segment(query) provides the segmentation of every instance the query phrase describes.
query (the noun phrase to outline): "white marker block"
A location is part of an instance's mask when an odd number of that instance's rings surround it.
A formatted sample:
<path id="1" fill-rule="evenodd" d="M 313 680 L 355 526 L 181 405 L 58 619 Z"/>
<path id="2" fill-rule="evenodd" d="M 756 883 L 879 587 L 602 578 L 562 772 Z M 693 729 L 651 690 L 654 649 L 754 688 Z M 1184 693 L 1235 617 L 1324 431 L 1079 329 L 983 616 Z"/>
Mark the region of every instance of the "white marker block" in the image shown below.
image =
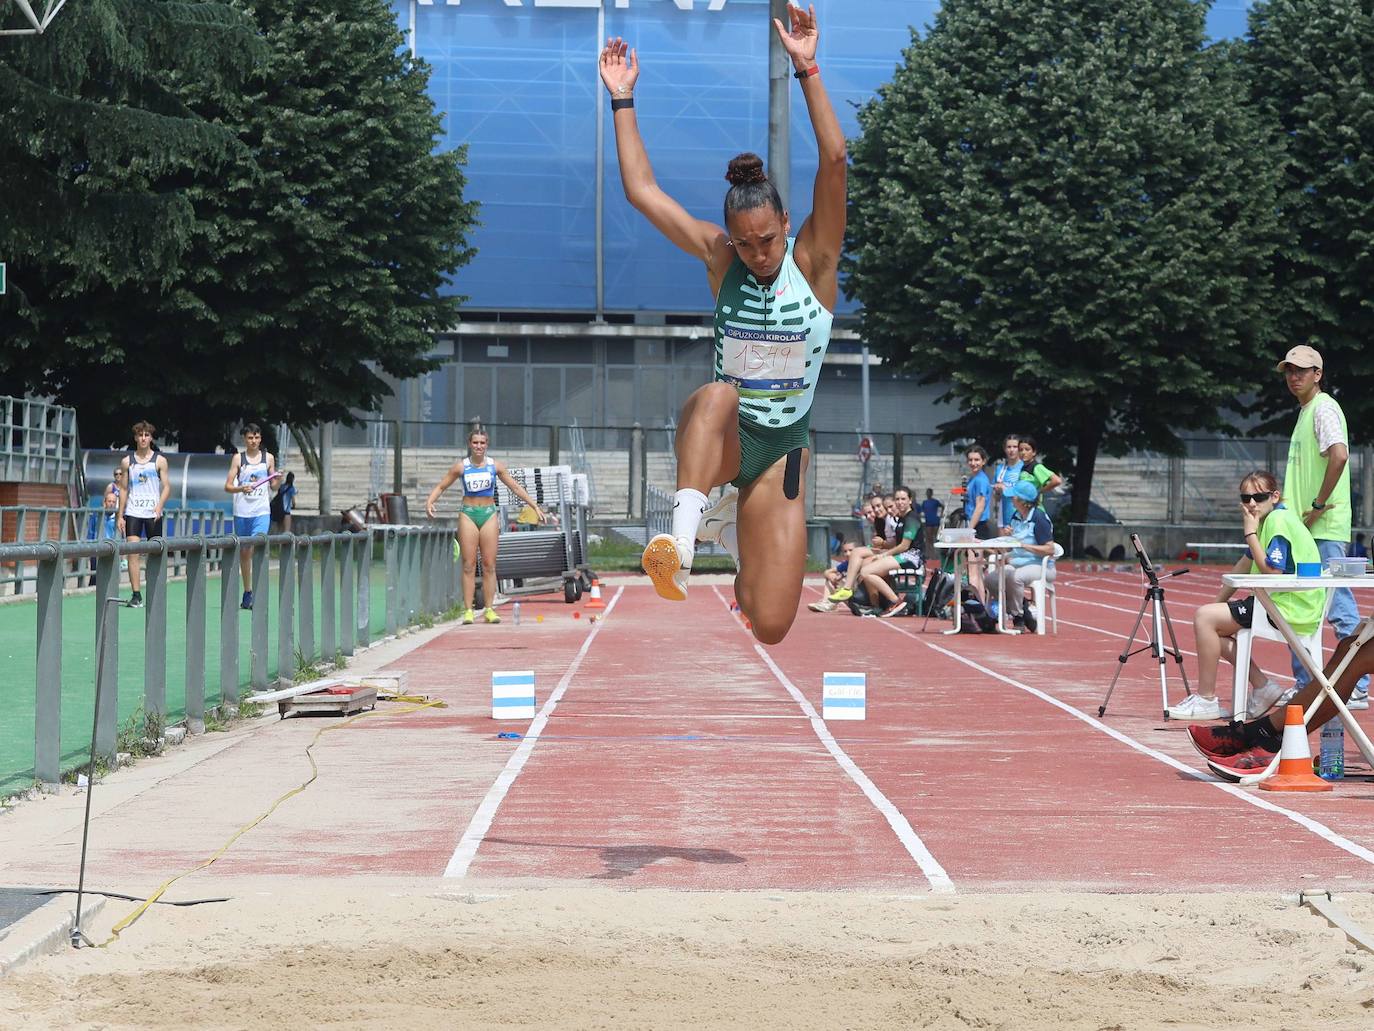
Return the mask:
<path id="1" fill-rule="evenodd" d="M 533 719 L 535 715 L 535 675 L 533 670 L 520 671 L 492 671 L 492 719 Z"/>
<path id="2" fill-rule="evenodd" d="M 822 717 L 826 720 L 864 720 L 866 713 L 866 674 L 851 672 L 824 672 L 823 677 L 823 696 Z"/>

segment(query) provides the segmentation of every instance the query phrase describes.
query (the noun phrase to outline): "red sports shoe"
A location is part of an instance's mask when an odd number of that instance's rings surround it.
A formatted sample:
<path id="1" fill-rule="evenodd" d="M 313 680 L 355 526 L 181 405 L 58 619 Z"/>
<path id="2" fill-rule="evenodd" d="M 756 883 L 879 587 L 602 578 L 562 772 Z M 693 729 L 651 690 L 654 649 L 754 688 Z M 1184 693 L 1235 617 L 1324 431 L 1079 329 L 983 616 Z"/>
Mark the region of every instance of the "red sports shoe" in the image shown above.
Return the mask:
<path id="1" fill-rule="evenodd" d="M 1238 782 L 1244 777 L 1261 773 L 1267 769 L 1278 753 L 1260 747 L 1253 747 L 1240 753 L 1230 756 L 1207 759 L 1207 766 L 1218 777 L 1231 782 Z"/>
<path id="2" fill-rule="evenodd" d="M 1192 746 L 1205 758 L 1224 757 L 1236 755 L 1246 750 L 1243 735 L 1239 728 L 1229 723 L 1220 724 L 1193 724 L 1186 729 Z"/>

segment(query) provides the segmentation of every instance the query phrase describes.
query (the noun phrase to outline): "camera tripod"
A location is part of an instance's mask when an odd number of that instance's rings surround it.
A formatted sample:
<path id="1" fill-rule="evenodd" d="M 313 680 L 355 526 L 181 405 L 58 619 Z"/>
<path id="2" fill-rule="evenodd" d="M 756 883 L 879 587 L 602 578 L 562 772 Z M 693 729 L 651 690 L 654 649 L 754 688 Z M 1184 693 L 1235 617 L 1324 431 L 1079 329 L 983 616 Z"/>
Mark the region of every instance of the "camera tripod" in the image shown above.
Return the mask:
<path id="1" fill-rule="evenodd" d="M 1103 716 L 1116 685 L 1128 659 L 1148 649 L 1158 664 L 1161 693 L 1161 706 L 1164 716 L 1168 717 L 1167 657 L 1172 656 L 1178 665 L 1178 669 L 1186 693 L 1192 695 L 1184 667 L 1182 656 L 1168 611 L 1160 578 L 1150 562 L 1137 535 L 1132 534 L 1131 539 L 1148 582 L 1135 623 L 1127 643 L 1118 657 L 1117 671 L 1098 709 L 1099 718 Z M 1144 620 L 1147 608 L 1152 610 L 1151 624 L 1145 644 L 1133 649 L 1134 642 Z M 1189 569 L 1181 569 L 1166 575 L 1165 579 L 1188 573 Z M 1164 630 L 1168 631 L 1169 645 L 1163 645 Z"/>

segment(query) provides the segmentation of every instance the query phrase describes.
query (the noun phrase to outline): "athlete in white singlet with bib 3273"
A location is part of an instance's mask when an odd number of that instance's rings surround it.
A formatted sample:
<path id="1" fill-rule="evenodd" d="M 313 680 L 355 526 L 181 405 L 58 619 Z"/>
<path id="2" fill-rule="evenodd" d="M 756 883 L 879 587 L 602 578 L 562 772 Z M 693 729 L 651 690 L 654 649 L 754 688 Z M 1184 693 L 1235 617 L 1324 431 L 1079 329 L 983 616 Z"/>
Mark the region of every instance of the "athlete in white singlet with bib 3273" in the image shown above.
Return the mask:
<path id="1" fill-rule="evenodd" d="M 696 390 L 683 405 L 676 434 L 677 486 L 671 533 L 652 538 L 642 561 L 660 597 L 684 601 L 697 539 L 719 541 L 736 558 L 735 594 L 757 640 L 768 645 L 782 640 L 796 617 L 806 560 L 805 510 L 802 485 L 809 454 L 809 417 L 814 391 L 828 343 L 838 289 L 837 270 L 845 230 L 847 162 L 844 137 L 815 62 L 818 38 L 815 10 L 788 5 L 790 28 L 775 19 L 773 24 L 793 64 L 817 140 L 819 165 L 813 187 L 812 210 L 793 239 L 790 217 L 756 154 L 741 154 L 729 162 L 723 228 L 693 216 L 658 186 L 637 126 L 634 92 L 640 69 L 636 53 L 620 38 L 609 39 L 600 56 L 600 75 L 610 94 L 622 182 L 628 201 L 675 245 L 703 262 L 715 301 L 715 381 Z M 728 483 L 737 486 L 708 511 L 707 491 Z"/>
<path id="2" fill-rule="evenodd" d="M 117 526 L 120 536 L 130 541 L 145 540 L 163 536 L 162 515 L 171 490 L 167 460 L 151 448 L 155 428 L 150 422 L 140 421 L 131 428 L 134 440 L 134 451 L 121 459 L 120 468 L 124 470 L 127 489 L 121 494 Z M 144 606 L 140 587 L 140 564 L 138 555 L 132 553 L 128 558 L 131 593 L 128 607 L 138 608 Z"/>

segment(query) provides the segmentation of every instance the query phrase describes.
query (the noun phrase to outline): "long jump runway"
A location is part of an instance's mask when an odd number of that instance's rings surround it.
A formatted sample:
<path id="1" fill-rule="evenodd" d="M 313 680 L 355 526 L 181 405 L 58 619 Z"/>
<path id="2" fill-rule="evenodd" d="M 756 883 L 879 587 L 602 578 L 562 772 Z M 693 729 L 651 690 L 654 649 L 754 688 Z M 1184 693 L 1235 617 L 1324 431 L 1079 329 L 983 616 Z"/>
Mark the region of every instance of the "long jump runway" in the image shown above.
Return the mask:
<path id="1" fill-rule="evenodd" d="M 98 883 L 146 889 L 201 862 L 310 773 L 304 750 L 326 726 L 313 750 L 320 777 L 241 837 L 197 878 L 302 876 L 444 878 L 451 884 L 584 884 L 684 890 L 872 890 L 917 894 L 1037 891 L 1170 892 L 1374 888 L 1374 790 L 1367 779 L 1351 778 L 1322 796 L 1264 792 L 1215 782 L 1188 747 L 1183 725 L 1161 719 L 1157 668 L 1146 654 L 1130 659 L 1104 720 L 1095 717 L 1144 593 L 1136 577 L 1065 571 L 1060 576 L 1058 636 L 942 635 L 939 621 L 864 619 L 802 610 L 785 643 L 758 647 L 734 611 L 728 583 L 694 582 L 687 603 L 665 603 L 639 578 L 607 590 L 608 607 L 595 622 L 558 601 L 525 600 L 522 625 L 451 627 L 392 663 L 409 675 L 408 690 L 445 701 L 443 709 L 388 710 L 343 726 L 334 716 L 267 721 L 120 772 L 95 792 L 89 870 Z M 9 884 L 54 885 L 72 880 L 80 842 L 79 809 L 37 806 L 6 817 L 13 834 L 0 845 L 0 868 Z M 532 723 L 490 719 L 490 673 L 531 668 L 536 671 L 539 715 Z M 859 671 L 868 675 L 867 719 L 826 723 L 818 717 L 825 671 Z M 1191 613 L 1216 595 L 1219 573 L 1170 580 L 1168 601 L 1193 678 Z M 1287 673 L 1286 651 L 1267 644 L 1257 654 L 1274 675 Z M 1170 696 L 1182 694 L 1171 662 Z"/>
<path id="2" fill-rule="evenodd" d="M 1131 660 L 1104 721 L 1093 718 L 1139 605 L 1140 588 L 1131 577 L 1066 575 L 1060 585 L 1060 635 L 1037 637 L 946 636 L 914 619 L 884 621 L 802 611 L 786 643 L 771 649 L 758 648 L 730 608 L 729 588 L 695 585 L 686 604 L 661 603 L 646 585 L 618 589 L 608 614 L 583 639 L 558 680 L 541 674 L 542 717 L 472 812 L 445 872 L 469 878 L 617 881 L 621 885 L 694 889 L 881 888 L 912 891 L 1002 891 L 1040 888 L 1134 891 L 1294 888 L 1316 880 L 1349 888 L 1374 884 L 1374 791 L 1355 779 L 1322 798 L 1224 786 L 1203 772 L 1177 724 L 1160 719 L 1157 670 L 1146 654 Z M 825 724 L 819 718 L 821 676 L 826 670 L 863 671 L 869 680 L 867 720 Z M 484 704 L 494 636 L 454 632 L 429 646 L 475 674 L 471 702 Z M 1214 595 L 1216 580 L 1169 594 L 1181 647 L 1191 649 L 1191 609 Z M 1269 669 L 1284 671 L 1284 655 L 1276 648 L 1260 652 Z M 479 722 L 467 730 L 489 740 L 498 726 Z M 1171 693 L 1182 693 L 1171 669 Z"/>

